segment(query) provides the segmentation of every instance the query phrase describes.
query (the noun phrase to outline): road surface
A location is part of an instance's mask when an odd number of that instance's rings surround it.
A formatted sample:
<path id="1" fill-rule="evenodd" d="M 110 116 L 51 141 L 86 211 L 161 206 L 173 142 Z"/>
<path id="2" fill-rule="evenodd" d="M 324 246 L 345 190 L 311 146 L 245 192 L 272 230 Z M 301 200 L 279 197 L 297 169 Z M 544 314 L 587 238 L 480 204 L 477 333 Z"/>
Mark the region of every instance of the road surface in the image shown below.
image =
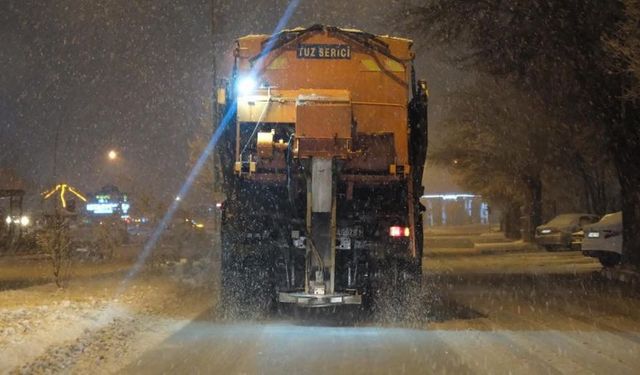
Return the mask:
<path id="1" fill-rule="evenodd" d="M 634 374 L 640 369 L 640 297 L 627 286 L 606 280 L 600 276 L 598 263 L 575 252 L 545 252 L 478 254 L 460 248 L 435 252 L 425 257 L 423 291 L 410 306 L 390 306 L 389 310 L 363 319 L 356 318 L 348 311 L 308 318 L 293 314 L 272 315 L 256 321 L 227 321 L 218 319 L 213 311 L 206 311 L 147 350 L 124 367 L 124 373 L 282 374 L 404 374 L 438 373 L 468 374 L 487 373 L 589 373 Z"/>

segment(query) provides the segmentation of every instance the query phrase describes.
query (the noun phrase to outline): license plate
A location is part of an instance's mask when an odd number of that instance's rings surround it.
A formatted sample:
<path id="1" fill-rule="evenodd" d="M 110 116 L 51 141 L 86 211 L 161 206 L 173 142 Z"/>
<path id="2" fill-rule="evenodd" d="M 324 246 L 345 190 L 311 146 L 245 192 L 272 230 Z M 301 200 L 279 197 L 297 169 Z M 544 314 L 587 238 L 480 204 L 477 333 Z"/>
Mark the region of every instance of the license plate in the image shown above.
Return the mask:
<path id="1" fill-rule="evenodd" d="M 362 237 L 364 232 L 362 227 L 357 226 L 355 227 L 343 227 L 337 228 L 337 236 L 344 237 Z"/>

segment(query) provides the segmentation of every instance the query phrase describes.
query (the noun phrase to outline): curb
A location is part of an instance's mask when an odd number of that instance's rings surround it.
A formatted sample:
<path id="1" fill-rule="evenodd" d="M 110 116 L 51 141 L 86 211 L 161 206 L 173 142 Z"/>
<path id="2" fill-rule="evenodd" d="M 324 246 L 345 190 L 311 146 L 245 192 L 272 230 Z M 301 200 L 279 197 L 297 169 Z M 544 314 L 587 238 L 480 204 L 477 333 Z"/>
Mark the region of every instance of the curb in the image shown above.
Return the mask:
<path id="1" fill-rule="evenodd" d="M 477 244 L 473 247 L 463 248 L 437 248 L 436 252 L 428 251 L 424 251 L 424 257 L 437 258 L 463 256 L 499 255 L 502 254 L 546 252 L 537 247 L 528 245 L 514 246 L 498 248 L 493 247 L 483 243 L 482 246 L 476 246 Z"/>
<path id="2" fill-rule="evenodd" d="M 434 251 L 436 252 L 425 250 L 422 257 L 433 258 L 441 258 L 463 256 L 475 256 L 482 255 L 478 250 L 471 247 L 466 248 L 435 248 L 439 250 Z"/>
<path id="3" fill-rule="evenodd" d="M 519 248 L 505 249 L 497 250 L 493 249 L 479 250 L 479 254 L 484 255 L 488 255 L 505 254 L 510 253 L 508 254 L 517 253 L 526 253 L 543 252 L 539 250 L 540 249 L 529 247 L 525 247 L 523 248 Z"/>
<path id="4" fill-rule="evenodd" d="M 599 272 L 602 276 L 609 280 L 630 284 L 635 286 L 640 285 L 640 273 L 634 270 L 620 267 L 619 266 L 612 268 L 604 268 Z"/>
<path id="5" fill-rule="evenodd" d="M 492 254 L 511 253 L 515 253 L 536 252 L 541 250 L 534 244 L 522 242 L 508 243 L 500 242 L 502 243 L 475 243 L 473 248 L 481 254 Z"/>

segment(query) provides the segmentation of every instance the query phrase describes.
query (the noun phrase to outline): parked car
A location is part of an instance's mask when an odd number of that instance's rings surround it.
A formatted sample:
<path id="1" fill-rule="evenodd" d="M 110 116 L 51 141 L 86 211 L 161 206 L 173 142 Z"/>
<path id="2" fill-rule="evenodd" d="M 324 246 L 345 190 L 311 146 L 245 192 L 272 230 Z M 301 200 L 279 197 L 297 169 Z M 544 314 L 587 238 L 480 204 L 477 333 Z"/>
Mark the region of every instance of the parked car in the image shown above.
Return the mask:
<path id="1" fill-rule="evenodd" d="M 550 251 L 556 249 L 569 249 L 571 246 L 573 233 L 582 230 L 583 226 L 597 222 L 600 216 L 583 213 L 570 213 L 557 216 L 547 223 L 536 228 L 535 237 L 536 243 Z"/>
<path id="2" fill-rule="evenodd" d="M 601 264 L 605 267 L 612 267 L 619 263 L 621 259 L 623 239 L 622 234 L 623 227 L 622 216 L 622 211 L 605 215 L 599 222 L 584 227 L 585 234 L 582 246 L 582 255 L 598 258 Z"/>

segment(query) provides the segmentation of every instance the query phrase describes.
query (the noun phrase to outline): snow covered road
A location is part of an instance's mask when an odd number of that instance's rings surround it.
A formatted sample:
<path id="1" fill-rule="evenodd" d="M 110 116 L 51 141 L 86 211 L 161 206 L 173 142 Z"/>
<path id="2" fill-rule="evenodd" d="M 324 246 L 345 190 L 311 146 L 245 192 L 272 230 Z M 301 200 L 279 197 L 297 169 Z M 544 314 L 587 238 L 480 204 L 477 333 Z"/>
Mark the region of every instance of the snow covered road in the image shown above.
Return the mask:
<path id="1" fill-rule="evenodd" d="M 71 289 L 58 296 L 45 286 L 1 292 L 0 301 L 9 301 L 3 308 L 5 327 L 0 341 L 5 357 L 0 356 L 1 372 L 15 369 L 24 373 L 84 373 L 97 370 L 102 373 L 331 374 L 500 373 L 600 373 L 633 374 L 640 368 L 640 296 L 626 285 L 602 278 L 598 263 L 577 253 L 567 252 L 556 253 L 536 252 L 485 254 L 443 250 L 425 258 L 423 290 L 409 306 L 392 306 L 389 311 L 364 317 L 350 311 L 326 312 L 309 317 L 291 312 L 262 316 L 252 321 L 237 321 L 219 318 L 215 289 L 193 289 L 158 275 L 139 278 L 116 302 L 108 297 L 119 279 L 111 277 L 83 283 L 81 290 Z M 118 307 L 117 314 L 101 322 L 96 314 L 107 306 Z M 33 342 L 42 337 L 58 337 L 39 346 Z M 23 358 L 9 357 L 7 353 L 22 353 Z M 54 304 L 55 298 L 65 298 Z"/>
<path id="2" fill-rule="evenodd" d="M 437 263 L 425 258 L 425 287 L 430 296 L 421 301 L 424 318 L 412 316 L 398 322 L 389 322 L 372 317 L 364 320 L 350 320 L 349 315 L 302 321 L 294 316 L 275 316 L 260 322 L 219 322 L 207 314 L 187 325 L 125 368 L 129 373 L 189 372 L 231 374 L 321 374 L 512 373 L 601 373 L 634 374 L 640 367 L 640 299 L 623 285 L 608 282 L 600 277 L 598 264 L 576 253 L 537 253 L 440 257 Z"/>

